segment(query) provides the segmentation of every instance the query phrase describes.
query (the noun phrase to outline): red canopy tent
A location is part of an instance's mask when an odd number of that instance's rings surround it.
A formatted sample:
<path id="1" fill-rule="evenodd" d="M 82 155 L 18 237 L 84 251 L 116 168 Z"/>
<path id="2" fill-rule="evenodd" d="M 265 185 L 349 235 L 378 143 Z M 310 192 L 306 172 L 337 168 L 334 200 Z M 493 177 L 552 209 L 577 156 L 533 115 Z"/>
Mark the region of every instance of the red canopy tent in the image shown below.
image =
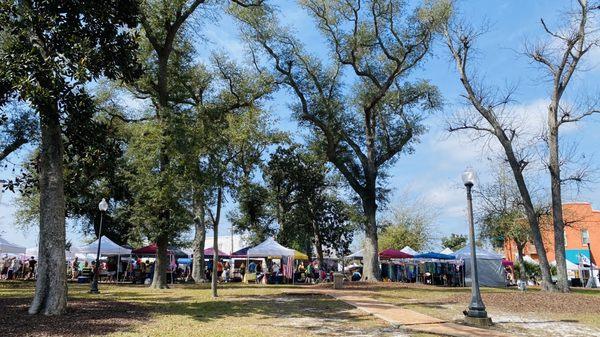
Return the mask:
<path id="1" fill-rule="evenodd" d="M 153 243 L 149 245 L 144 247 L 133 250 L 132 249 L 132 254 L 139 255 L 156 255 L 157 253 L 157 243 Z M 167 250 L 167 254 L 173 254 L 172 250 Z"/>
<path id="2" fill-rule="evenodd" d="M 405 253 L 400 250 L 391 249 L 387 249 L 382 251 L 379 253 L 380 258 L 385 259 L 394 259 L 407 258 L 411 258 L 414 256 L 409 254 Z"/>
<path id="3" fill-rule="evenodd" d="M 208 248 L 204 250 L 204 254 L 205 258 L 210 257 L 212 257 L 214 254 L 214 249 L 212 248 Z M 222 258 L 230 258 L 230 255 L 223 252 L 219 250 L 218 252 L 218 256 Z"/>

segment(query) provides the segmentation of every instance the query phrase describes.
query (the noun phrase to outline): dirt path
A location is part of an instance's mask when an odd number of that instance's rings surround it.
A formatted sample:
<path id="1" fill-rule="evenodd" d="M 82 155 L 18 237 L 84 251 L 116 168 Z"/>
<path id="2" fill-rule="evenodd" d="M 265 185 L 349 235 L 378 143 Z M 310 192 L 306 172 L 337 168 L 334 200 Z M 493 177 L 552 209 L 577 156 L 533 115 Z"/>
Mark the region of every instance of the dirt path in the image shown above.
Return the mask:
<path id="1" fill-rule="evenodd" d="M 325 294 L 344 302 L 381 319 L 396 327 L 401 328 L 409 332 L 426 333 L 446 336 L 467 337 L 507 337 L 512 335 L 503 333 L 495 330 L 478 328 L 459 324 L 438 319 L 415 311 L 402 308 L 396 305 L 373 299 L 370 295 L 368 291 L 361 292 L 327 289 L 329 288 L 308 288 L 296 290 L 292 292 Z"/>

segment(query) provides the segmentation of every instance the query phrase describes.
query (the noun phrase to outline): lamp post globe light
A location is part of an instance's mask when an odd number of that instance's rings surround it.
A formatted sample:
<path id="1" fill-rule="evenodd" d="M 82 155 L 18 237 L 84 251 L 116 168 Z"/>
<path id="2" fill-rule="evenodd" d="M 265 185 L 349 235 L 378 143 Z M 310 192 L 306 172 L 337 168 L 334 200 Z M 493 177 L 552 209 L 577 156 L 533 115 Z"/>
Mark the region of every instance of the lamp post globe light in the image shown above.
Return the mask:
<path id="1" fill-rule="evenodd" d="M 487 315 L 481 296 L 479 286 L 476 253 L 474 227 L 472 197 L 472 188 L 476 181 L 476 175 L 472 168 L 467 168 L 462 175 L 462 180 L 466 188 L 467 192 L 468 221 L 469 227 L 469 238 L 471 246 L 471 300 L 468 309 L 464 312 L 466 316 L 467 321 L 474 324 L 486 326 L 491 324 L 491 320 Z"/>
<path id="2" fill-rule="evenodd" d="M 90 293 L 98 294 L 99 292 L 98 288 L 99 272 L 99 263 L 101 247 L 102 227 L 103 219 L 103 215 L 108 209 L 108 204 L 104 197 L 98 206 L 100 213 L 100 222 L 98 234 L 98 242 L 97 253 L 94 271 L 93 280 L 91 284 Z"/>

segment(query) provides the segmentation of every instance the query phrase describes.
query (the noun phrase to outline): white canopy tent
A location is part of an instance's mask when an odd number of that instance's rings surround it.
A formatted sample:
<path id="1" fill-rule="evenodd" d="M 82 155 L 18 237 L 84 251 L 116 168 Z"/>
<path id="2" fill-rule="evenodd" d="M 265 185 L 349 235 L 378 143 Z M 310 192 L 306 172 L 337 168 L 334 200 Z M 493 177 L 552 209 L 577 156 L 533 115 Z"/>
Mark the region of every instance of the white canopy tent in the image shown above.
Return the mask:
<path id="1" fill-rule="evenodd" d="M 12 243 L 0 237 L 0 254 L 12 254 L 17 255 L 26 253 L 26 248 Z"/>
<path id="2" fill-rule="evenodd" d="M 118 245 L 105 236 L 102 236 L 101 247 L 100 255 L 130 255 L 132 250 Z M 98 240 L 97 240 L 87 245 L 75 248 L 74 251 L 75 253 L 84 254 L 96 254 L 98 247 Z"/>
<path id="3" fill-rule="evenodd" d="M 249 257 L 267 257 L 271 256 L 275 257 L 290 256 L 294 257 L 295 251 L 292 249 L 287 248 L 276 242 L 273 238 L 269 238 L 257 246 L 256 246 L 248 250 L 247 255 Z"/>
<path id="4" fill-rule="evenodd" d="M 39 247 L 31 247 L 26 249 L 25 255 L 29 256 L 33 256 L 36 258 L 38 258 L 39 254 Z M 65 251 L 65 255 L 67 260 L 71 260 L 77 255 L 69 251 Z"/>
<path id="5" fill-rule="evenodd" d="M 363 258 L 364 254 L 364 249 L 361 249 L 347 256 L 346 257 L 346 258 L 353 259 L 359 259 Z"/>
<path id="6" fill-rule="evenodd" d="M 418 255 L 419 253 L 410 247 L 409 246 L 405 246 L 405 247 L 401 249 L 401 252 L 412 255 Z"/>
<path id="7" fill-rule="evenodd" d="M 283 246 L 277 242 L 272 238 L 268 238 L 263 242 L 256 246 L 247 250 L 247 265 L 249 266 L 249 259 L 258 257 L 263 258 L 274 257 L 281 258 L 283 264 L 284 258 L 285 257 L 289 258 L 290 267 L 289 268 L 291 275 L 289 275 L 294 283 L 295 282 L 293 272 L 293 262 L 296 251 L 293 249 L 288 248 Z M 266 276 L 262 278 L 266 281 Z M 284 270 L 284 276 L 286 273 Z"/>
<path id="8" fill-rule="evenodd" d="M 439 252 L 440 254 L 453 255 L 454 253 L 455 252 L 451 249 L 447 247 L 445 248 Z"/>
<path id="9" fill-rule="evenodd" d="M 506 279 L 505 270 L 502 264 L 502 260 L 503 256 L 497 253 L 476 247 L 477 266 L 480 285 L 492 287 L 499 287 L 506 286 Z M 457 259 L 465 260 L 465 283 L 470 286 L 471 278 L 471 248 L 469 243 L 468 245 L 454 253 Z"/>

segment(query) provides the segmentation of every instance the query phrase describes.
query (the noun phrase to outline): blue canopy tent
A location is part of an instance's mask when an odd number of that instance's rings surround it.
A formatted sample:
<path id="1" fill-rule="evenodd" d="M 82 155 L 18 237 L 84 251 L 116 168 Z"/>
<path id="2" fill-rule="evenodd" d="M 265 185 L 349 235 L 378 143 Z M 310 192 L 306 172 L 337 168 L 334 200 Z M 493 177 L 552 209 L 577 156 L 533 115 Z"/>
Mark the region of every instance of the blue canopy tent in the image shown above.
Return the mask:
<path id="1" fill-rule="evenodd" d="M 419 275 L 419 262 L 421 263 L 436 262 L 431 260 L 446 260 L 443 262 L 452 262 L 449 260 L 456 260 L 456 257 L 453 255 L 439 253 L 433 252 L 425 252 L 427 253 L 416 254 L 413 258 L 417 263 L 416 265 L 417 275 Z M 418 276 L 416 282 L 419 283 Z"/>
<path id="2" fill-rule="evenodd" d="M 426 252 L 428 253 L 418 254 L 413 257 L 416 259 L 430 259 L 449 260 L 454 260 L 457 258 L 453 255 L 450 255 L 446 254 L 431 252 Z"/>

